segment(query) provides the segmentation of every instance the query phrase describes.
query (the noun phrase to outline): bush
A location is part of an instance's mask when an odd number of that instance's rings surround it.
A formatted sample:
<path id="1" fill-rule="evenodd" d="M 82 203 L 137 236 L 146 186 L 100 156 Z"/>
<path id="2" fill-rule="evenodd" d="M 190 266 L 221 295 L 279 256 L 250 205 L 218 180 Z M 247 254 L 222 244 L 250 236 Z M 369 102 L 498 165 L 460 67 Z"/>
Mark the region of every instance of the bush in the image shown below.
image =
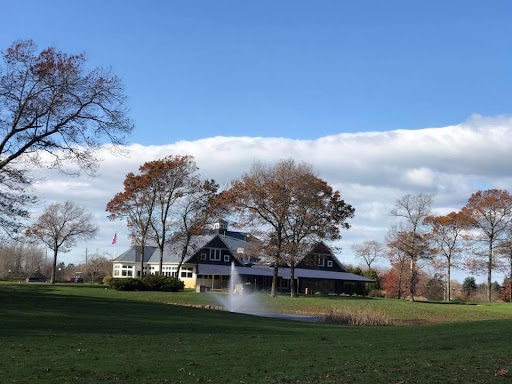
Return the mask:
<path id="1" fill-rule="evenodd" d="M 110 282 L 110 286 L 115 289 L 121 291 L 139 291 L 144 290 L 143 288 L 143 284 L 140 279 L 128 278 L 121 278 L 117 279 L 112 279 Z"/>
<path id="2" fill-rule="evenodd" d="M 359 309 L 331 309 L 324 319 L 325 322 L 331 324 L 338 324 L 362 326 L 389 326 L 393 325 L 392 320 L 385 314 L 374 310 L 361 308 Z"/>
<path id="3" fill-rule="evenodd" d="M 108 276 L 106 276 L 102 279 L 102 283 L 105 285 L 110 285 L 111 280 L 113 279 L 112 276 L 106 275 Z"/>
<path id="4" fill-rule="evenodd" d="M 184 289 L 184 283 L 180 280 L 174 277 L 169 277 L 161 275 L 145 275 L 142 279 L 128 278 L 119 278 L 110 280 L 110 286 L 115 289 L 121 291 L 155 291 L 176 292 Z"/>
<path id="5" fill-rule="evenodd" d="M 180 291 L 184 289 L 184 283 L 177 278 L 169 276 L 159 275 L 146 275 L 142 278 L 142 282 L 144 285 L 144 290 L 152 291 L 156 291 L 175 292 Z"/>

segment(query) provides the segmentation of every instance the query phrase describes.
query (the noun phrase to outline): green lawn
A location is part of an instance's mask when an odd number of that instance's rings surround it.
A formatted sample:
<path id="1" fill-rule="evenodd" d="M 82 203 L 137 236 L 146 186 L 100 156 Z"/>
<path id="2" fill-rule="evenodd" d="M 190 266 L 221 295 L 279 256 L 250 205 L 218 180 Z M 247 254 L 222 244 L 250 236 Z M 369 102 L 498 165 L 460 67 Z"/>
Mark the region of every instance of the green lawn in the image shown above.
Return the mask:
<path id="1" fill-rule="evenodd" d="M 97 287 L 77 286 L 52 286 L 41 284 L 0 284 L 0 383 L 260 383 L 346 383 L 356 382 L 379 383 L 424 383 L 428 382 L 469 383 L 509 382 L 512 375 L 512 305 L 485 305 L 481 306 L 416 303 L 379 299 L 368 300 L 330 297 L 308 297 L 295 300 L 285 297 L 272 300 L 264 296 L 259 297 L 272 311 L 281 308 L 289 312 L 321 313 L 326 306 L 370 306 L 386 312 L 394 319 L 412 323 L 414 319 L 442 324 L 372 328 L 302 323 L 163 304 L 171 302 L 198 305 L 210 304 L 214 297 L 190 292 L 178 293 L 118 292 Z M 495 376 L 496 370 L 511 370 L 506 376 Z"/>

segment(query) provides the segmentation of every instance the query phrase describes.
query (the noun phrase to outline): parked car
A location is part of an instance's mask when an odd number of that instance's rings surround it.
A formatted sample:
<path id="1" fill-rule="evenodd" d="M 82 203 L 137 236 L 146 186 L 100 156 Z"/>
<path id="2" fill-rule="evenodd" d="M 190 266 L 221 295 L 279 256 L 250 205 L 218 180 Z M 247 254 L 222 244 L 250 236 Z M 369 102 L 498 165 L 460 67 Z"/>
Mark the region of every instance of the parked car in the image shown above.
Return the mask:
<path id="1" fill-rule="evenodd" d="M 42 277 L 27 277 L 26 280 L 26 282 L 46 282 L 46 278 Z"/>
<path id="2" fill-rule="evenodd" d="M 84 281 L 85 280 L 81 277 L 76 277 L 75 280 L 76 283 L 83 283 Z"/>

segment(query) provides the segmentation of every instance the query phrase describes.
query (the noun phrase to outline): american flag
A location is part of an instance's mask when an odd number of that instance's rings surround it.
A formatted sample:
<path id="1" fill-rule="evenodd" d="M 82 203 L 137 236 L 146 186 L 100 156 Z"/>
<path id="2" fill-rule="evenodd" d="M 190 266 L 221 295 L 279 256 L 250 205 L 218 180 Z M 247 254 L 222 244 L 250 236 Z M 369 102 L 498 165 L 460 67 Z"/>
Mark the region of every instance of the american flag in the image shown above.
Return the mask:
<path id="1" fill-rule="evenodd" d="M 115 245 L 117 242 L 117 233 L 115 233 L 112 239 L 112 245 Z"/>

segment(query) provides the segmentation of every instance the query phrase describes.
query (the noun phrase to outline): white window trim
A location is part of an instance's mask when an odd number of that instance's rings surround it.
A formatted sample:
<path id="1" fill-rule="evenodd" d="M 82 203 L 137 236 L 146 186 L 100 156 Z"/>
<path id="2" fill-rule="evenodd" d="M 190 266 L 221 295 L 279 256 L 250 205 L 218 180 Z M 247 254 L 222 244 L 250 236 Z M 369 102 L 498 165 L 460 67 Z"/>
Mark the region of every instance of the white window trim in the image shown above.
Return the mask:
<path id="1" fill-rule="evenodd" d="M 328 260 L 327 263 L 327 267 L 328 267 L 332 268 L 333 266 L 333 261 L 332 260 Z"/>
<path id="2" fill-rule="evenodd" d="M 221 249 L 215 248 L 211 248 L 209 252 L 209 260 L 212 261 L 221 261 Z"/>
<path id="3" fill-rule="evenodd" d="M 225 254 L 224 257 L 224 262 L 229 262 L 230 258 L 230 255 L 229 254 Z"/>

